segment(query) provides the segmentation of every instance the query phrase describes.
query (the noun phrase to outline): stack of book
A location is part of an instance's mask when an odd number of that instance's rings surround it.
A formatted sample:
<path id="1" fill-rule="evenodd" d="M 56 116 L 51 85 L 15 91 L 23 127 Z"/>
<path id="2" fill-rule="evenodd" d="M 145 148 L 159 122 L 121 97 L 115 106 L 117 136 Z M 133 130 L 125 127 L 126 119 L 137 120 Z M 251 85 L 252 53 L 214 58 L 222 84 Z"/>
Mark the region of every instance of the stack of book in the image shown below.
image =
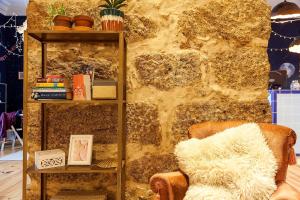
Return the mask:
<path id="1" fill-rule="evenodd" d="M 47 75 L 46 78 L 38 78 L 35 86 L 32 90 L 32 98 L 36 100 L 55 100 L 68 99 L 72 99 L 72 93 L 67 80 L 62 76 L 60 75 Z"/>

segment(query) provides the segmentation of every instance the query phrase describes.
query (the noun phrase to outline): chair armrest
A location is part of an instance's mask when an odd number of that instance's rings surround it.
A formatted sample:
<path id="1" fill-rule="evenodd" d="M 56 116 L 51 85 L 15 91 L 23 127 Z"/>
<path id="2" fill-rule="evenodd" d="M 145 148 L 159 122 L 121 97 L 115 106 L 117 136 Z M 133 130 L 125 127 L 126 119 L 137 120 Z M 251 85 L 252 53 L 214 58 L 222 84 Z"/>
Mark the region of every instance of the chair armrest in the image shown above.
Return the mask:
<path id="1" fill-rule="evenodd" d="M 188 178 L 182 172 L 178 171 L 174 172 L 166 173 L 161 173 L 153 175 L 150 180 L 150 186 L 153 192 L 157 194 L 156 199 L 157 200 L 181 200 L 183 199 L 188 188 Z"/>

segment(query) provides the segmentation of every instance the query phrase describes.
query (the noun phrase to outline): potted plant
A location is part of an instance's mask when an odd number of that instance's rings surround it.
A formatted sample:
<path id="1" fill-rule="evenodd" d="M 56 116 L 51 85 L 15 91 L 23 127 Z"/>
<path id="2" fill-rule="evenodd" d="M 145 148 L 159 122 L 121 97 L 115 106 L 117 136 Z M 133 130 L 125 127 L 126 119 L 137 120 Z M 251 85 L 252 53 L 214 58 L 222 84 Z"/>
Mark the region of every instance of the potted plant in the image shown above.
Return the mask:
<path id="1" fill-rule="evenodd" d="M 62 4 L 58 7 L 54 5 L 50 5 L 48 9 L 49 18 L 50 18 L 54 25 L 53 28 L 53 30 L 70 30 L 72 27 L 72 18 L 67 16 L 66 15 L 66 10 L 64 6 Z"/>
<path id="2" fill-rule="evenodd" d="M 75 25 L 73 29 L 78 30 L 88 30 L 92 29 L 93 25 L 94 25 L 94 21 L 93 18 L 90 17 L 85 15 L 78 15 L 73 18 L 74 24 Z"/>
<path id="3" fill-rule="evenodd" d="M 101 21 L 102 30 L 107 31 L 121 31 L 123 30 L 124 16 L 124 12 L 119 9 L 123 7 L 127 4 L 123 3 L 126 1 L 124 0 L 105 0 L 106 2 L 107 3 L 100 6 L 100 7 L 104 8 L 100 11 Z"/>

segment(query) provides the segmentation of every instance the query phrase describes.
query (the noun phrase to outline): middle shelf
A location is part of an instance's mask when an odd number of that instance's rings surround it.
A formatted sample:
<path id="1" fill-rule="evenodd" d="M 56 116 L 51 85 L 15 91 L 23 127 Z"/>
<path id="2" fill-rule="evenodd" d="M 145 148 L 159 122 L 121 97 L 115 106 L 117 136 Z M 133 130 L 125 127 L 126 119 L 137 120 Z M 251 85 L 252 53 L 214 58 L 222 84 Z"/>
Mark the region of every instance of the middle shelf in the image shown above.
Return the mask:
<path id="1" fill-rule="evenodd" d="M 115 173 L 117 172 L 117 168 L 116 167 L 110 168 L 101 168 L 97 166 L 93 166 L 67 166 L 54 168 L 44 169 L 38 169 L 34 166 L 32 166 L 27 169 L 27 173 L 48 174 L 60 174 L 79 173 Z"/>

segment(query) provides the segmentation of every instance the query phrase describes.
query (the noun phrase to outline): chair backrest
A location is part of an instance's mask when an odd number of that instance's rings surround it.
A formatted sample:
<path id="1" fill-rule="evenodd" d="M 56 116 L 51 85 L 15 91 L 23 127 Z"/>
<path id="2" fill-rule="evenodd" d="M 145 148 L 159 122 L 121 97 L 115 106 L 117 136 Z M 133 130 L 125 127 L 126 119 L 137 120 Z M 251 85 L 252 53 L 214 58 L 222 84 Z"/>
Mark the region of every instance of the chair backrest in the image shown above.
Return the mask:
<path id="1" fill-rule="evenodd" d="M 285 180 L 286 178 L 287 169 L 289 161 L 289 155 L 292 148 L 296 141 L 296 136 L 295 132 L 291 129 L 283 126 L 265 123 L 257 123 L 260 127 L 263 133 L 270 148 L 273 152 L 276 158 L 278 165 L 278 170 L 275 178 L 277 183 Z M 202 139 L 209 136 L 222 131 L 226 129 L 238 126 L 242 124 L 247 123 L 246 121 L 227 121 L 223 122 L 206 122 L 193 125 L 189 129 L 189 138 L 197 138 Z"/>

